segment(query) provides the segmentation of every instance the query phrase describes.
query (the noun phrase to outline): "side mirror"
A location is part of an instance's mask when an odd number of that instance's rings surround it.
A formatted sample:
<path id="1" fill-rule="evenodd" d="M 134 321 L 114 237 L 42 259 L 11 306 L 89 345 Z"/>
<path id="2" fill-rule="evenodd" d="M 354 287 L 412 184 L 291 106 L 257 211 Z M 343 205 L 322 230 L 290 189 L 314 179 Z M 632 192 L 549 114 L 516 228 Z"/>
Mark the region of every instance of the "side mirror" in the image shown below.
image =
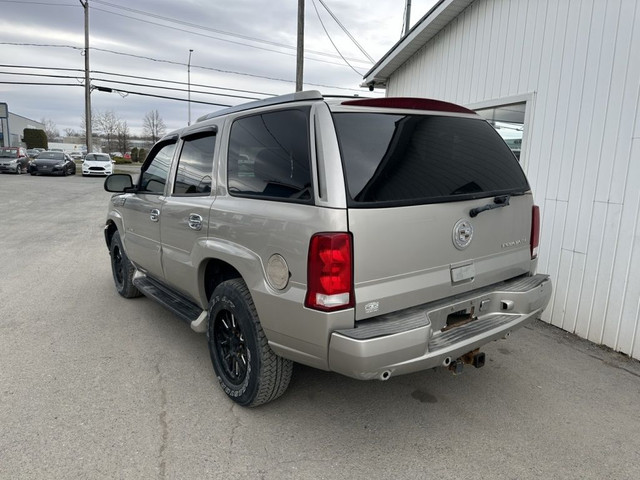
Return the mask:
<path id="1" fill-rule="evenodd" d="M 131 175 L 127 174 L 112 174 L 105 179 L 104 188 L 106 191 L 116 193 L 123 193 L 127 190 L 133 188 L 133 183 Z"/>

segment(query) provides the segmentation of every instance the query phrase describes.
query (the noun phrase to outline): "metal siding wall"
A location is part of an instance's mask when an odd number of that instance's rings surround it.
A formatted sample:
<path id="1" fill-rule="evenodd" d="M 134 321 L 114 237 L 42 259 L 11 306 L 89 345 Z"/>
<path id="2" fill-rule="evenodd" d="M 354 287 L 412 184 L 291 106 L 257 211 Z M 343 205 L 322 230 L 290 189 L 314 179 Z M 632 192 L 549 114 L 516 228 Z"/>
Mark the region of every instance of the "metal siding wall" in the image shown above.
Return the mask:
<path id="1" fill-rule="evenodd" d="M 470 104 L 535 92 L 527 148 L 523 155 L 528 176 L 543 215 L 539 269 L 552 275 L 555 287 L 552 301 L 544 316 L 544 320 L 640 359 L 640 186 L 640 54 L 640 0 L 476 0 L 393 75 L 389 82 L 388 95 L 426 96 L 464 104 Z"/>

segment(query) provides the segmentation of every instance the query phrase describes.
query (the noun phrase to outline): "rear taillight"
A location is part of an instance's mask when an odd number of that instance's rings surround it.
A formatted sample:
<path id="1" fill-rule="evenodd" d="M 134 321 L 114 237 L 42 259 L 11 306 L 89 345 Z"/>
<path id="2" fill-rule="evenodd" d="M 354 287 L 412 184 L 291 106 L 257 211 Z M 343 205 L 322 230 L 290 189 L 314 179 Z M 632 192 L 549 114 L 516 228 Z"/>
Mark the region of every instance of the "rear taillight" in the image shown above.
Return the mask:
<path id="1" fill-rule="evenodd" d="M 321 233 L 313 236 L 310 242 L 308 260 L 308 274 L 307 291 L 305 306 L 309 308 L 325 311 L 338 310 L 353 307 L 354 303 L 352 264 L 352 239 L 349 233 Z"/>
<path id="2" fill-rule="evenodd" d="M 538 206 L 534 205 L 532 208 L 532 219 L 531 230 L 530 243 L 531 259 L 535 259 L 538 255 L 538 251 L 540 230 L 540 212 Z"/>

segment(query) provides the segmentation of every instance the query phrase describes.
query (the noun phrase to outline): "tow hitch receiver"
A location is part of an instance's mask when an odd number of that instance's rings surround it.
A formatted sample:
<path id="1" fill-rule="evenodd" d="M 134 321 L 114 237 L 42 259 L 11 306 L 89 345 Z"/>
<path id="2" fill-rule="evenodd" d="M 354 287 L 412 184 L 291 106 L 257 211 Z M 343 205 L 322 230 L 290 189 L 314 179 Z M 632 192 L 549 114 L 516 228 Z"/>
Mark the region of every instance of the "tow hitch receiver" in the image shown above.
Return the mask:
<path id="1" fill-rule="evenodd" d="M 452 371 L 455 376 L 462 373 L 464 364 L 472 365 L 476 368 L 480 368 L 485 365 L 486 357 L 484 352 L 479 352 L 479 349 L 469 352 L 456 360 L 451 362 L 448 368 Z"/>

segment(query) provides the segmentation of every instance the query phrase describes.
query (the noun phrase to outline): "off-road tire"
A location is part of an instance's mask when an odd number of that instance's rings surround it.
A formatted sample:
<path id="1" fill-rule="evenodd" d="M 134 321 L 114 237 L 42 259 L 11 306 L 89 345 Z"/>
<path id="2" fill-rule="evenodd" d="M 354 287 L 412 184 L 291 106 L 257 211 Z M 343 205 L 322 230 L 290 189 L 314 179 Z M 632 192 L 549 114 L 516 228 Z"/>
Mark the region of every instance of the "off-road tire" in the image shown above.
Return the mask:
<path id="1" fill-rule="evenodd" d="M 222 283 L 214 290 L 209 306 L 208 344 L 213 367 L 222 389 L 232 400 L 243 406 L 254 407 L 276 399 L 285 392 L 290 382 L 292 371 L 292 362 L 277 355 L 272 351 L 260 323 L 256 309 L 248 288 L 242 279 L 232 279 Z"/>
<path id="2" fill-rule="evenodd" d="M 116 289 L 119 294 L 126 298 L 134 298 L 142 295 L 139 291 L 133 284 L 133 277 L 135 270 L 125 253 L 120 236 L 117 230 L 111 239 L 110 248 L 110 252 L 112 272 Z"/>

